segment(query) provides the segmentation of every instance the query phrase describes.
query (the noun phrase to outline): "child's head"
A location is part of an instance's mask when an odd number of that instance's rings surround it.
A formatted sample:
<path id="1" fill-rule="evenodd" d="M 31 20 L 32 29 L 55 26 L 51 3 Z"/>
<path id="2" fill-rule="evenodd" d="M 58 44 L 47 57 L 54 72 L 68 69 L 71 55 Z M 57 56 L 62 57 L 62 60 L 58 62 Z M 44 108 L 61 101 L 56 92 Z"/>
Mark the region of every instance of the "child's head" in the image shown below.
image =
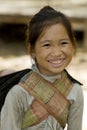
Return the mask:
<path id="1" fill-rule="evenodd" d="M 34 47 L 37 40 L 40 36 L 45 30 L 46 29 L 51 26 L 58 23 L 64 24 L 63 25 L 66 29 L 69 37 L 75 49 L 76 49 L 76 45 L 75 38 L 73 34 L 73 32 L 71 24 L 68 18 L 62 13 L 58 11 L 57 11 L 51 7 L 49 6 L 47 6 L 43 8 L 35 15 L 34 16 L 31 20 L 29 24 L 29 29 L 28 27 L 29 35 L 27 41 L 30 45 L 32 47 Z"/>
<path id="2" fill-rule="evenodd" d="M 44 74 L 49 75 L 55 75 L 62 72 L 67 66 L 70 62 L 71 61 L 75 51 L 75 40 L 73 34 L 72 28 L 70 23 L 68 19 L 63 13 L 59 12 L 48 6 L 46 6 L 37 13 L 31 20 L 29 26 L 29 39 L 28 37 L 29 50 L 31 55 L 34 59 L 37 64 L 39 71 Z"/>

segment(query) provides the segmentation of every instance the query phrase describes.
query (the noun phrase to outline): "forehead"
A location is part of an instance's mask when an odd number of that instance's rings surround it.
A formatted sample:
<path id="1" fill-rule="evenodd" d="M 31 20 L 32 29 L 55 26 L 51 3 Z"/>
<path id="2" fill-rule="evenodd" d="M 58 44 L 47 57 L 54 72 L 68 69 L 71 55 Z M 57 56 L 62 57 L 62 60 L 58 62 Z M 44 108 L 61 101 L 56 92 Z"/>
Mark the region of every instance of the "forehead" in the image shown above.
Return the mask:
<path id="1" fill-rule="evenodd" d="M 64 37 L 68 37 L 68 34 L 66 29 L 63 24 L 57 23 L 59 24 L 56 24 L 49 26 L 45 28 L 44 29 L 38 39 L 39 40 L 40 40 L 43 39 L 41 40 L 46 39 L 51 39 Z"/>

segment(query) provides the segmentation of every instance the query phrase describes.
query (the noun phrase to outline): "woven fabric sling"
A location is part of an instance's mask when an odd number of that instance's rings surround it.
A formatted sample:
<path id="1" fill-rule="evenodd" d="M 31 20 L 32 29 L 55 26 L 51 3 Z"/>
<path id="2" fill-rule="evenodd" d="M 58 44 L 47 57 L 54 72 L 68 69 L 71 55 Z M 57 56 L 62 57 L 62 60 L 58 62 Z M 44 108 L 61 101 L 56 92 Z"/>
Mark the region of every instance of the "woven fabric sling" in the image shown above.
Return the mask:
<path id="1" fill-rule="evenodd" d="M 73 86 L 73 84 L 69 79 L 67 76 L 67 73 L 64 71 L 62 74 L 61 79 L 57 79 L 54 83 L 51 83 L 44 79 L 38 74 L 32 71 L 31 71 L 23 77 L 19 83 L 19 85 L 25 89 L 28 93 L 35 97 L 34 101 L 33 102 L 25 114 L 22 124 L 22 128 L 26 128 L 30 126 L 33 126 L 39 123 L 45 119 L 50 115 L 52 115 L 60 124 L 63 128 L 64 128 L 67 122 L 68 114 L 71 105 L 70 103 L 66 98 L 69 93 L 71 90 Z"/>

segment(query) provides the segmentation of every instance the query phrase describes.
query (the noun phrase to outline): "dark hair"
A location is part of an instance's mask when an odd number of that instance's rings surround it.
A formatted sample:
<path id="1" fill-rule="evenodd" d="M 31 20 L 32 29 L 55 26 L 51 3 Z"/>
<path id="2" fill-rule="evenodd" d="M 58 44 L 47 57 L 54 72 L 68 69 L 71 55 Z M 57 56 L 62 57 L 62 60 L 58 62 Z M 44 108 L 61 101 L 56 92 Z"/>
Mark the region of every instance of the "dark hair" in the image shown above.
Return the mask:
<path id="1" fill-rule="evenodd" d="M 63 24 L 67 31 L 69 37 L 74 47 L 76 48 L 75 45 L 75 39 L 73 33 L 71 24 L 69 20 L 66 15 L 65 15 L 59 11 L 57 11 L 51 7 L 50 6 L 46 6 L 40 10 L 36 15 L 34 15 L 29 24 L 28 30 L 29 32 L 28 36 L 29 34 L 29 36 L 27 40 L 28 40 L 27 42 L 32 46 L 30 47 L 34 47 L 35 46 L 35 42 L 36 42 L 38 38 L 45 29 L 50 26 L 55 24 L 59 23 Z"/>

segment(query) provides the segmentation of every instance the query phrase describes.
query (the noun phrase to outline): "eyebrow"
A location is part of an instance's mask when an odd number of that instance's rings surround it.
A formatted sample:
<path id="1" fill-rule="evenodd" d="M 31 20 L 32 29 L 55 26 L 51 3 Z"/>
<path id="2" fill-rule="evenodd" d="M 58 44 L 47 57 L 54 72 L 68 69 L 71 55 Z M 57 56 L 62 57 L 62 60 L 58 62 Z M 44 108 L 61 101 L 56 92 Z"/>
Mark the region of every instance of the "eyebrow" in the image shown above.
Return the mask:
<path id="1" fill-rule="evenodd" d="M 70 42 L 71 41 L 70 38 L 62 38 L 64 39 L 60 39 L 59 42 L 65 41 Z"/>
<path id="2" fill-rule="evenodd" d="M 60 41 L 65 40 L 69 41 L 71 39 L 67 38 L 62 38 L 64 39 L 60 39 Z"/>
<path id="3" fill-rule="evenodd" d="M 47 40 L 42 40 L 40 43 L 41 45 L 45 43 L 46 42 L 55 43 L 53 42 L 57 42 L 60 41 L 58 42 L 66 41 L 70 41 L 70 39 L 66 37 L 67 38 L 63 38 L 59 40 L 54 41 L 49 39 Z"/>
<path id="4" fill-rule="evenodd" d="M 46 42 L 52 42 L 52 40 L 44 40 L 40 42 L 42 44 Z"/>

